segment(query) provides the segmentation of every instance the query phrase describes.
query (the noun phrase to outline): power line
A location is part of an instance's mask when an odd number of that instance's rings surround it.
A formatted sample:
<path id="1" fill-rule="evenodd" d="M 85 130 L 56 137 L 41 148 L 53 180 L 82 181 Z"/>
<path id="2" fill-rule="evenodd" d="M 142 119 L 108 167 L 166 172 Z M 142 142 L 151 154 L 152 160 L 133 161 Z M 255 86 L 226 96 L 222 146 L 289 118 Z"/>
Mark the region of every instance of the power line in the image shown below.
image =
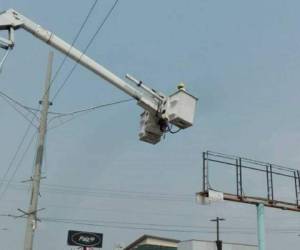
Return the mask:
<path id="1" fill-rule="evenodd" d="M 100 198 L 115 199 L 143 200 L 149 201 L 172 202 L 187 202 L 192 203 L 194 200 L 192 195 L 188 195 L 166 194 L 153 193 L 141 192 L 139 193 L 131 191 L 109 190 L 98 190 L 94 191 L 89 189 L 79 189 L 75 187 L 66 188 L 62 188 L 56 185 L 47 185 L 43 184 L 42 187 L 43 192 L 53 193 L 59 195 L 65 195 L 80 196 Z M 24 189 L 20 184 L 19 188 L 23 191 Z"/>
<path id="2" fill-rule="evenodd" d="M 181 217 L 185 218 L 189 217 L 195 218 L 195 214 L 191 212 L 192 213 L 171 213 L 170 210 L 166 209 L 160 210 L 155 209 L 155 211 L 151 210 L 145 211 L 145 209 L 141 210 L 140 209 L 136 210 L 132 209 L 135 208 L 139 208 L 134 205 L 133 207 L 127 209 L 123 208 L 115 209 L 117 208 L 100 208 L 97 206 L 91 206 L 93 207 L 78 205 L 77 203 L 74 205 L 70 204 L 70 205 L 55 203 L 44 202 L 43 205 L 48 209 L 46 210 L 51 211 L 49 208 L 53 208 L 57 213 L 58 209 L 62 209 L 71 210 L 73 213 L 75 209 L 76 210 L 89 211 L 101 212 L 102 216 L 105 212 L 121 215 L 122 214 L 126 214 L 127 217 L 129 214 L 134 215 L 147 215 L 147 217 L 150 215 L 160 216 L 164 216 L 171 217 L 169 216 L 177 217 Z M 7 206 L 7 203 L 19 204 L 25 200 L 5 199 L 5 203 Z M 249 218 L 246 219 L 253 222 L 253 219 Z M 3 202 L 1 206 L 5 206 Z M 160 207 L 156 207 L 158 208 L 162 208 L 161 205 Z M 21 189 L 24 190 L 24 188 Z M 44 189 L 43 192 L 45 192 Z"/>
<path id="3" fill-rule="evenodd" d="M 15 105 L 20 107 L 34 115 L 36 119 L 40 119 L 39 118 L 36 114 L 38 112 L 40 112 L 40 109 L 31 107 L 24 104 L 12 97 L 2 91 L 0 91 L 0 96 L 4 99 L 2 100 L 8 101 L 7 103 L 9 104 L 15 109 L 15 106 L 11 105 L 11 103 L 14 103 Z M 131 101 L 136 99 L 130 98 L 132 99 L 128 99 L 117 101 L 113 103 L 103 104 L 91 107 L 66 113 L 58 112 L 53 112 L 49 111 L 49 115 L 50 114 L 58 116 L 65 116 L 72 115 L 74 114 L 92 110 L 103 107 L 121 103 Z M 17 110 L 16 111 L 20 112 L 21 111 Z M 22 115 L 24 115 L 23 112 Z"/>
<path id="4" fill-rule="evenodd" d="M 169 228 L 165 228 L 166 225 L 160 224 L 152 224 L 152 226 L 146 226 L 149 224 L 135 223 L 128 223 L 130 224 L 120 222 L 117 224 L 104 222 L 98 221 L 98 222 L 86 220 L 70 219 L 63 219 L 57 218 L 45 217 L 40 219 L 43 221 L 61 223 L 66 224 L 83 225 L 99 227 L 104 227 L 122 229 L 140 230 L 161 231 L 169 232 L 190 233 L 199 233 L 212 234 L 216 233 L 214 231 L 202 230 L 185 229 Z M 226 231 L 226 233 L 247 234 L 255 234 L 255 232 L 245 232 L 230 230 L 232 231 Z M 177 227 L 181 227 L 183 226 L 179 226 Z"/>
<path id="5" fill-rule="evenodd" d="M 141 194 L 165 196 L 171 196 L 188 197 L 194 197 L 194 195 L 186 194 L 180 194 L 162 193 L 147 192 L 137 191 L 126 190 L 104 189 L 99 189 L 89 188 L 77 186 L 60 185 L 48 184 L 43 184 L 44 186 L 53 187 L 57 187 L 69 189 L 74 190 L 80 190 L 85 192 L 90 191 L 110 192 L 128 193 L 133 194 Z"/>
<path id="6" fill-rule="evenodd" d="M 212 227 L 196 225 L 173 224 L 151 223 L 116 221 L 97 220 L 79 219 L 58 218 L 52 217 L 44 217 L 40 219 L 43 221 L 63 223 L 70 224 L 87 225 L 94 226 L 107 227 L 125 229 L 136 229 L 153 230 L 164 231 L 187 232 L 203 233 L 216 234 Z M 256 234 L 256 228 L 238 227 L 224 227 L 224 233 L 247 234 Z M 268 228 L 267 231 L 269 233 L 298 233 L 299 229 L 297 228 L 293 229 L 289 228 L 283 229 L 272 228 Z M 23 218 L 25 217 L 20 217 L 16 215 L 2 213 L 0 216 L 3 217 Z M 177 228 L 188 228 L 183 230 Z M 201 228 L 206 230 L 199 230 Z M 207 231 L 211 229 L 213 231 Z M 193 230 L 197 228 L 198 230 Z"/>
<path id="7" fill-rule="evenodd" d="M 109 18 L 113 11 L 117 5 L 119 1 L 120 0 L 116 0 L 101 23 L 98 27 L 96 31 L 81 54 L 80 58 L 78 59 L 63 82 L 59 88 L 56 92 L 53 97 L 52 102 L 56 99 L 58 95 L 64 87 L 77 67 L 77 66 L 80 61 L 82 57 L 87 51 L 92 44 L 96 37 L 103 27 L 106 22 Z"/>
<path id="8" fill-rule="evenodd" d="M 197 233 L 208 234 L 212 234 L 216 233 L 206 226 L 207 230 L 193 230 L 187 229 L 169 228 L 165 228 L 165 226 L 172 227 L 172 225 L 152 224 L 154 227 L 150 226 L 146 226 L 149 224 L 136 223 L 138 224 L 132 223 L 128 223 L 130 224 L 119 222 L 118 224 L 96 221 L 72 219 L 66 219 L 50 217 L 42 217 L 41 220 L 45 222 L 49 222 L 65 224 L 80 225 L 109 228 L 122 229 L 153 231 L 173 232 L 182 233 Z M 250 230 L 246 228 L 242 231 L 238 228 L 231 227 L 233 229 L 228 229 L 223 232 L 225 234 L 229 234 L 252 235 L 256 235 L 255 228 L 254 230 Z M 267 233 L 286 234 L 296 234 L 300 231 L 296 230 L 292 230 L 288 229 L 284 230 L 269 229 Z M 2 217 L 23 218 L 18 216 L 7 214 L 1 214 L 0 216 Z M 178 227 L 182 228 L 182 225 L 178 225 Z M 198 228 L 200 227 L 195 227 Z"/>
<path id="9" fill-rule="evenodd" d="M 13 106 L 15 110 L 19 112 L 29 123 L 21 140 L 17 147 L 15 152 L 2 178 L 3 181 L 0 184 L 0 189 L 1 189 L 5 179 L 6 179 L 10 171 L 13 166 L 16 159 L 24 143 L 26 138 L 29 133 L 31 126 L 37 128 L 33 122 L 33 120 L 37 117 L 35 113 L 31 111 L 32 114 L 34 114 L 31 120 L 30 120 L 22 113 L 21 113 Z M 6 184 L 2 193 L 0 193 L 0 200 L 2 199 L 16 173 L 24 158 L 32 142 L 34 137 L 33 136 L 29 144 L 23 154 L 14 172 L 9 180 Z M 5 98 L 4 100 L 11 104 L 9 101 L 10 101 L 23 108 L 30 112 L 30 108 L 24 105 L 18 101 L 4 93 L 4 92 L 0 91 L 0 95 Z"/>
<path id="10" fill-rule="evenodd" d="M 193 230 L 194 227 L 196 229 L 200 227 L 193 226 L 175 225 L 175 226 L 179 228 L 170 228 L 174 225 L 157 224 L 138 223 L 122 222 L 118 222 L 114 223 L 114 222 L 84 220 L 74 219 L 66 219 L 50 217 L 40 217 L 41 221 L 49 222 L 53 222 L 66 224 L 83 225 L 99 227 L 104 227 L 122 229 L 142 230 L 161 231 L 171 232 L 190 233 L 196 233 L 213 234 L 213 231 L 207 231 L 211 229 L 206 227 L 208 230 Z M 237 230 L 231 229 L 233 230 L 228 230 L 223 233 L 247 234 L 255 234 L 255 232 L 249 231 L 243 231 Z M 7 214 L 0 214 L 1 217 L 11 217 L 16 219 L 19 218 L 24 219 L 24 217 L 15 215 Z M 186 228 L 191 227 L 193 229 L 177 229 L 180 228 Z"/>
<path id="11" fill-rule="evenodd" d="M 40 111 L 38 110 L 37 110 L 28 106 L 27 106 L 23 104 L 19 101 L 18 101 L 2 91 L 0 91 L 0 95 L 5 98 L 19 106 L 27 111 L 32 113 L 33 115 L 37 115 L 32 111 Z"/>
<path id="12" fill-rule="evenodd" d="M 90 8 L 87 15 L 84 20 L 80 27 L 71 44 L 71 46 L 68 51 L 66 55 L 64 57 L 58 68 L 55 73 L 51 81 L 51 83 L 49 87 L 46 92 L 47 93 L 55 81 L 60 72 L 61 72 L 62 68 L 66 61 L 68 57 L 71 50 L 78 39 L 82 31 L 91 15 L 96 6 L 98 2 L 98 0 L 95 0 L 91 7 Z"/>
<path id="13" fill-rule="evenodd" d="M 31 120 L 27 117 L 28 116 L 24 114 L 19 110 L 12 104 L 7 100 L 4 100 L 18 113 L 32 126 L 37 129 L 37 127 L 33 122 L 33 120 Z"/>
<path id="14" fill-rule="evenodd" d="M 8 181 L 2 192 L 0 194 L 0 201 L 3 198 L 8 189 L 8 188 L 16 174 L 20 167 L 28 151 L 34 140 L 34 138 L 36 134 L 36 131 L 32 136 L 29 142 L 20 159 L 14 171 Z M 24 141 L 23 140 L 20 144 L 20 145 L 23 144 Z M 19 152 L 19 148 L 18 146 L 17 152 Z M 12 165 L 7 168 L 10 169 Z M 9 169 L 6 173 L 8 174 Z M 1 185 L 3 183 L 2 181 Z M 26 135 L 27 137 L 27 132 Z"/>
<path id="15" fill-rule="evenodd" d="M 0 190 L 2 186 L 4 182 L 4 181 L 7 177 L 20 151 L 30 130 L 31 126 L 31 124 L 30 123 L 27 127 L 25 132 L 22 138 L 21 139 L 21 140 L 17 147 L 15 152 L 3 176 L 2 177 L 2 182 L 0 184 Z"/>
<path id="16" fill-rule="evenodd" d="M 82 109 L 67 113 L 62 113 L 58 115 L 59 117 L 75 115 L 80 113 L 92 111 L 96 110 L 100 108 L 111 106 L 123 103 L 129 102 L 135 100 L 132 98 L 128 99 L 126 99 L 118 101 L 105 104 L 103 104 L 95 106 L 88 108 L 86 108 Z M 54 118 L 56 118 L 55 116 Z"/>
<path id="17" fill-rule="evenodd" d="M 34 112 L 28 107 L 22 104 L 6 94 L 4 92 L 0 91 L 0 95 L 7 104 L 9 105 L 18 113 L 27 121 L 34 127 L 37 129 L 37 127 L 33 122 L 34 119 L 31 120 L 15 106 L 16 105 L 17 105 L 33 115 L 33 118 L 37 118 L 37 116 L 35 112 Z M 15 104 L 14 106 L 13 103 Z"/>
<path id="18" fill-rule="evenodd" d="M 82 115 L 82 114 L 91 112 L 102 108 L 116 105 L 128 102 L 135 100 L 131 98 L 132 99 L 126 99 L 114 102 L 103 104 L 95 106 L 88 108 L 82 109 L 67 113 L 60 113 L 49 120 L 49 125 L 53 120 L 69 116 L 73 116 L 72 117 L 65 121 L 64 121 L 57 125 L 49 128 L 48 130 L 52 130 L 53 129 L 61 126 L 73 120 L 79 116 L 77 115 Z M 76 115 L 78 116 L 75 116 Z"/>
<path id="19" fill-rule="evenodd" d="M 134 222 L 114 221 L 100 221 L 81 219 L 54 218 L 54 217 L 45 217 L 40 219 L 43 221 L 61 223 L 66 224 L 83 225 L 99 227 L 104 227 L 122 229 L 144 230 L 159 231 L 165 231 L 187 233 L 196 233 L 213 234 L 215 233 L 211 227 L 204 226 L 176 224 L 147 223 Z M 256 228 L 236 227 L 224 227 L 224 234 L 233 234 L 252 235 L 256 235 Z M 293 229 L 289 228 L 285 229 L 270 228 L 266 230 L 268 233 L 291 234 L 298 233 L 300 229 Z M 16 215 L 6 214 L 2 213 L 4 214 L 0 214 L 1 217 L 24 218 Z M 206 229 L 204 230 L 199 230 L 199 228 Z M 185 228 L 187 229 L 180 229 Z"/>
<path id="20" fill-rule="evenodd" d="M 170 228 L 173 226 L 181 228 L 187 227 L 196 228 L 200 228 L 195 226 L 174 225 L 154 224 L 156 223 L 151 224 L 135 223 L 127 223 L 117 222 L 117 224 L 105 222 L 97 221 L 86 220 L 70 219 L 63 219 L 47 217 L 44 218 L 40 218 L 44 221 L 61 223 L 68 224 L 85 225 L 89 226 L 104 227 L 123 229 L 144 230 L 159 231 L 178 232 L 183 233 L 198 233 L 211 234 L 215 234 L 214 230 L 208 231 L 212 228 L 207 227 L 205 228 L 209 230 L 196 230 Z M 244 228 L 244 231 L 241 231 L 241 228 L 231 227 L 233 228 L 228 228 L 222 233 L 227 234 L 231 234 L 252 235 L 256 235 L 255 229 Z M 297 230 L 292 230 L 288 229 L 284 230 L 269 229 L 268 232 L 273 233 L 290 233 L 294 234 L 300 232 Z M 168 226 L 169 228 L 164 228 Z"/>
<path id="21" fill-rule="evenodd" d="M 169 202 L 184 202 L 193 203 L 194 201 L 193 197 L 188 198 L 180 197 L 175 197 L 147 195 L 123 194 L 125 193 L 108 193 L 110 192 L 102 193 L 82 192 L 67 190 L 43 188 L 44 191 L 54 193 L 52 194 L 65 195 L 82 196 L 89 197 L 113 199 L 119 199 L 140 200 L 152 201 Z"/>

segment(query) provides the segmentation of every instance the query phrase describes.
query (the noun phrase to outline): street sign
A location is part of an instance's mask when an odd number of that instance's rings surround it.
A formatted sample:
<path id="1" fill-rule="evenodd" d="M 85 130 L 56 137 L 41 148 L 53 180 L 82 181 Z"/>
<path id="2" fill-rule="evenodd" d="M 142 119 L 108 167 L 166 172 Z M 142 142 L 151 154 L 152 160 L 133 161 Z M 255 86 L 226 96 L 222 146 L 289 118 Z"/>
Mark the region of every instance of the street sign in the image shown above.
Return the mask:
<path id="1" fill-rule="evenodd" d="M 87 247 L 102 248 L 103 234 L 99 233 L 88 232 L 76 231 L 75 231 L 72 230 L 68 231 L 68 242 L 67 240 L 68 245 L 75 246 Z"/>

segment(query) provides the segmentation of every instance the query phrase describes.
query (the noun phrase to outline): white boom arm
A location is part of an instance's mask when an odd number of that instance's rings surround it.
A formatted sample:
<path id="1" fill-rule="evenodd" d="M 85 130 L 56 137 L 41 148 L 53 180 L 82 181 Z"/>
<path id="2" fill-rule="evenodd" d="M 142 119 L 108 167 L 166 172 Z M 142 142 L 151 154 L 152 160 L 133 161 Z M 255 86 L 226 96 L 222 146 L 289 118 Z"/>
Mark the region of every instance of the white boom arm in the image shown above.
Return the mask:
<path id="1" fill-rule="evenodd" d="M 124 81 L 120 78 L 98 63 L 58 37 L 53 33 L 45 29 L 19 13 L 14 10 L 10 9 L 0 15 L 0 29 L 8 29 L 12 33 L 11 29 L 15 29 L 22 28 L 34 35 L 34 36 L 48 44 L 74 60 L 80 64 L 106 80 L 132 97 L 140 101 L 144 101 L 147 106 L 148 104 L 150 108 L 157 110 L 157 104 L 151 100 L 143 100 L 143 93 Z M 11 47 L 13 46 L 13 40 L 8 40 Z"/>
<path id="2" fill-rule="evenodd" d="M 162 130 L 161 123 L 161 119 L 168 123 L 169 122 L 180 128 L 185 128 L 192 125 L 194 116 L 196 99 L 192 96 L 188 94 L 182 88 L 179 95 L 174 94 L 168 97 L 153 90 L 145 86 L 140 82 L 134 86 L 126 82 L 98 63 L 58 37 L 53 33 L 45 29 L 19 13 L 12 9 L 7 10 L 7 11 L 0 13 L 0 30 L 7 30 L 9 35 L 7 39 L 0 38 L 0 48 L 6 49 L 8 50 L 13 48 L 14 44 L 14 30 L 22 28 L 29 32 L 33 35 L 61 52 L 75 61 L 101 77 L 109 82 L 124 92 L 137 100 L 139 105 L 145 109 L 149 114 L 144 122 L 151 125 L 150 130 L 143 132 L 148 133 L 153 133 L 160 139 L 161 134 L 158 130 Z M 182 119 L 181 115 L 185 115 L 187 111 L 178 106 L 189 106 L 189 117 Z M 194 98 L 195 102 L 191 103 L 185 99 L 189 96 Z M 136 81 L 132 78 L 128 78 L 131 80 Z M 167 112 L 170 108 L 171 112 Z M 151 143 L 156 142 L 150 140 Z M 183 105 L 177 105 L 181 103 Z M 157 126 L 160 128 L 157 130 Z M 155 127 L 153 131 L 153 126 Z"/>

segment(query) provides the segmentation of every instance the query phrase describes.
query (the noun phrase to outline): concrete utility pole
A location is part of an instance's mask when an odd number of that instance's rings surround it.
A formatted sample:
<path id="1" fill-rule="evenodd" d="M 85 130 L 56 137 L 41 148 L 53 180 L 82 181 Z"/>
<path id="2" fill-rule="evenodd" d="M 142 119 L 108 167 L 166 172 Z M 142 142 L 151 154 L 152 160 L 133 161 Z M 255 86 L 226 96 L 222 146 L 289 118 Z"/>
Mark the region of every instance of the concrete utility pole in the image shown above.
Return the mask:
<path id="1" fill-rule="evenodd" d="M 226 221 L 224 220 L 226 219 L 222 218 L 217 217 L 216 219 L 213 219 L 209 221 L 216 222 L 217 234 L 217 239 L 216 244 L 217 246 L 217 250 L 222 250 L 222 241 L 220 241 L 220 237 L 219 222 L 222 221 Z"/>
<path id="2" fill-rule="evenodd" d="M 33 250 L 33 242 L 34 234 L 37 224 L 38 200 L 40 193 L 39 191 L 40 189 L 41 172 L 42 166 L 44 149 L 45 139 L 47 128 L 47 118 L 49 106 L 49 95 L 51 83 L 52 68 L 53 56 L 53 52 L 49 52 L 48 61 L 47 72 L 45 84 L 45 91 L 42 100 L 39 102 L 42 104 L 42 108 L 40 120 L 39 131 L 39 137 L 36 154 L 34 174 L 31 179 L 32 183 L 32 189 L 30 203 L 28 212 L 26 213 L 27 217 L 27 224 L 26 229 L 24 246 L 24 250 Z"/>

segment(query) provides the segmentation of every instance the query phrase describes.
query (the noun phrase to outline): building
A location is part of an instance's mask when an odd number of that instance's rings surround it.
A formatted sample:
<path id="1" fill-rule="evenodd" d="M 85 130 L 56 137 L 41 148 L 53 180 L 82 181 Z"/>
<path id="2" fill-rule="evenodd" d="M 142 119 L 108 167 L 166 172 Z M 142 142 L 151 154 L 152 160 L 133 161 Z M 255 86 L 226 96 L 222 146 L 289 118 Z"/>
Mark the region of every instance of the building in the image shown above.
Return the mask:
<path id="1" fill-rule="evenodd" d="M 181 241 L 174 239 L 148 235 L 143 235 L 122 250 L 217 250 L 216 242 L 214 241 L 195 240 Z M 253 245 L 236 243 L 231 243 L 223 242 L 222 246 L 222 250 L 258 250 L 257 245 Z"/>
<path id="2" fill-rule="evenodd" d="M 177 250 L 178 243 L 180 242 L 179 240 L 161 237 L 148 235 L 144 235 L 139 238 L 123 249 L 126 250 Z"/>
<path id="3" fill-rule="evenodd" d="M 216 242 L 214 241 L 191 240 L 190 240 L 186 241 L 183 241 L 178 244 L 178 250 L 217 250 Z M 255 245 L 251 245 L 235 243 L 229 243 L 223 242 L 222 246 L 222 250 L 256 250 L 259 248 Z"/>

